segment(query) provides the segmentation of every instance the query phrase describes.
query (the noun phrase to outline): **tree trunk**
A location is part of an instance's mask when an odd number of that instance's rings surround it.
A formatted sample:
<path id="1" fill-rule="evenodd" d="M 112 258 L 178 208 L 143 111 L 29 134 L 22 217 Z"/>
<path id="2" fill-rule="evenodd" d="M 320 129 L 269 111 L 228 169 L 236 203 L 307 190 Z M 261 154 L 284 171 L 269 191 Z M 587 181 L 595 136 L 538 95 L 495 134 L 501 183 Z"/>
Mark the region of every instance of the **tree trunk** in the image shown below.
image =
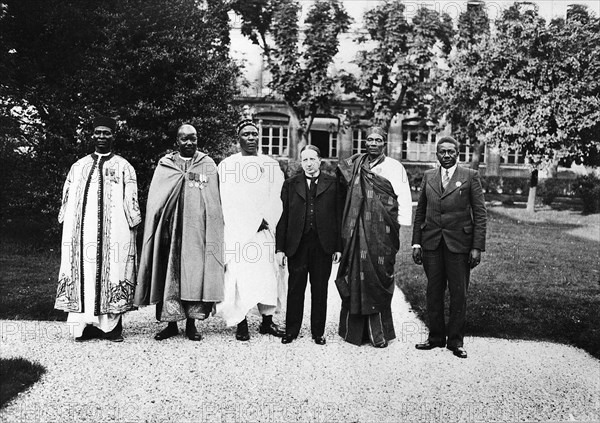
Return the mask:
<path id="1" fill-rule="evenodd" d="M 473 151 L 471 159 L 470 168 L 474 170 L 479 170 L 480 163 L 483 150 L 484 146 L 485 145 L 478 141 L 475 141 L 472 145 Z"/>
<path id="2" fill-rule="evenodd" d="M 530 183 L 529 193 L 528 198 L 526 211 L 530 213 L 535 213 L 535 202 L 538 180 L 538 170 L 534 169 L 531 174 Z"/>
<path id="3" fill-rule="evenodd" d="M 547 169 L 548 174 L 548 178 L 553 178 L 557 177 L 558 173 L 558 169 L 559 161 L 558 155 L 554 151 L 554 155 L 552 160 L 550 164 Z"/>

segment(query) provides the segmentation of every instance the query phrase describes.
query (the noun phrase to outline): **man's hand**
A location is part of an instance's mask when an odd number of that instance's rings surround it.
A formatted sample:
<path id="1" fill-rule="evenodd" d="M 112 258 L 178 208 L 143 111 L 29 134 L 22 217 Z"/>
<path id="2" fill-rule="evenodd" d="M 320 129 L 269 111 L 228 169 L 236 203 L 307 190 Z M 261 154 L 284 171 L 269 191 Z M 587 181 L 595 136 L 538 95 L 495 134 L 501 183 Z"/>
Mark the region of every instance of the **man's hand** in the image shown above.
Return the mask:
<path id="1" fill-rule="evenodd" d="M 263 230 L 268 230 L 269 228 L 269 226 L 267 222 L 263 219 L 261 223 L 260 227 L 259 227 L 257 232 L 259 232 Z"/>
<path id="2" fill-rule="evenodd" d="M 468 262 L 470 264 L 470 268 L 472 269 L 479 265 L 481 260 L 481 253 L 479 249 L 472 249 L 470 252 Z"/>
<path id="3" fill-rule="evenodd" d="M 332 260 L 334 264 L 336 264 L 340 262 L 341 256 L 341 252 L 334 252 L 334 254 L 332 256 Z"/>
<path id="4" fill-rule="evenodd" d="M 287 259 L 284 252 L 280 251 L 276 253 L 276 258 L 277 262 L 280 267 L 284 267 L 287 263 Z"/>
<path id="5" fill-rule="evenodd" d="M 422 263 L 422 249 L 419 247 L 414 247 L 412 251 L 412 255 L 414 263 L 421 265 Z"/>

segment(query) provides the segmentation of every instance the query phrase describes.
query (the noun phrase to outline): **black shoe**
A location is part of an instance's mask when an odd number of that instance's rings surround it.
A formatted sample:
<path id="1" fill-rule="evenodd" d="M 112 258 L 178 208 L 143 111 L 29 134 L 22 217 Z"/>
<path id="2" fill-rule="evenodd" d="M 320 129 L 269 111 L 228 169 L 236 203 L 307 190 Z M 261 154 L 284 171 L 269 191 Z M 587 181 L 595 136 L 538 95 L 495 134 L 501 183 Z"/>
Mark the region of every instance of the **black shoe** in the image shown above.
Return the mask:
<path id="1" fill-rule="evenodd" d="M 448 347 L 449 350 L 452 351 L 453 355 L 454 355 L 460 358 L 467 358 L 467 353 L 464 347 Z"/>
<path id="2" fill-rule="evenodd" d="M 178 335 L 179 331 L 176 325 L 172 325 L 170 322 L 169 325 L 164 329 L 155 335 L 154 339 L 158 341 L 164 340 L 174 336 Z"/>
<path id="3" fill-rule="evenodd" d="M 113 342 L 123 342 L 122 331 L 122 322 L 120 318 L 116 326 L 112 330 L 108 332 L 103 334 L 103 339 Z"/>
<path id="4" fill-rule="evenodd" d="M 298 337 L 289 334 L 285 334 L 282 338 L 281 342 L 283 343 L 281 344 L 288 344 L 295 340 Z"/>
<path id="5" fill-rule="evenodd" d="M 81 336 L 75 338 L 76 343 L 77 342 L 82 342 L 93 339 L 98 339 L 103 337 L 105 333 L 95 326 L 91 325 L 87 325 L 84 329 Z"/>
<path id="6" fill-rule="evenodd" d="M 386 341 L 382 341 L 384 342 L 378 344 L 372 345 L 376 348 L 386 348 L 388 346 L 388 342 Z"/>
<path id="7" fill-rule="evenodd" d="M 419 350 L 430 350 L 436 348 L 442 348 L 446 345 L 443 343 L 433 343 L 428 340 L 423 343 L 415 344 L 415 348 Z"/>
<path id="8" fill-rule="evenodd" d="M 186 331 L 185 333 L 189 340 L 196 341 L 201 341 L 202 339 L 202 333 L 198 332 L 193 319 L 188 319 L 186 323 Z"/>
<path id="9" fill-rule="evenodd" d="M 259 333 L 262 334 L 270 334 L 276 337 L 282 337 L 286 334 L 285 333 L 284 331 L 280 329 L 278 325 L 272 322 L 266 325 L 264 321 L 259 327 Z"/>
<path id="10" fill-rule="evenodd" d="M 239 341 L 248 341 L 250 338 L 248 328 L 247 320 L 245 319 L 237 325 L 236 335 L 236 339 Z"/>
<path id="11" fill-rule="evenodd" d="M 315 336 L 317 337 L 313 337 L 314 342 L 319 345 L 325 345 L 326 343 L 326 339 L 322 336 Z"/>

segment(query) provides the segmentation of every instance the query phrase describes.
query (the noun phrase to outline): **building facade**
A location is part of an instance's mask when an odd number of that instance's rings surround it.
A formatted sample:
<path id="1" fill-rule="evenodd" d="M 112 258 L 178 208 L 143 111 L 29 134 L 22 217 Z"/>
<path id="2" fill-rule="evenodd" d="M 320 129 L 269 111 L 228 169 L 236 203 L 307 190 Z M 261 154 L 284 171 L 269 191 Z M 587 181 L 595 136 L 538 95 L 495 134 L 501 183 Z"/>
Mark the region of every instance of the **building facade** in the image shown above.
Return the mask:
<path id="1" fill-rule="evenodd" d="M 247 85 L 237 99 L 238 106 L 243 114 L 257 122 L 260 129 L 260 147 L 262 152 L 281 160 L 296 160 L 303 145 L 312 144 L 320 148 L 324 161 L 333 162 L 364 151 L 368 121 L 360 119 L 362 108 L 359 102 L 342 97 L 330 114 L 316 115 L 311 123 L 300 120 L 288 105 L 269 89 L 270 78 L 261 49 L 241 34 L 234 18 L 232 32 L 232 56 L 243 63 Z M 438 162 L 435 156 L 436 140 L 441 136 L 451 134 L 451 128 L 447 127 L 437 132 L 435 123 L 423 121 L 415 115 L 396 115 L 389 128 L 387 154 L 391 157 L 401 161 L 408 170 L 423 170 L 436 166 Z M 525 176 L 529 173 L 523 155 L 516 151 L 501 153 L 498 149 L 486 148 L 481 155 L 480 171 L 486 175 Z M 346 2 L 355 22 L 349 32 L 341 35 L 339 52 L 332 65 L 332 71 L 343 69 L 352 73 L 355 67 L 352 63 L 357 49 L 354 32 L 359 29 L 363 12 L 373 5 L 369 2 Z M 470 162 L 473 152 L 470 145 L 462 144 L 460 152 L 460 163 Z M 472 7 L 471 2 L 481 6 L 481 1 L 465 2 L 464 7 Z"/>

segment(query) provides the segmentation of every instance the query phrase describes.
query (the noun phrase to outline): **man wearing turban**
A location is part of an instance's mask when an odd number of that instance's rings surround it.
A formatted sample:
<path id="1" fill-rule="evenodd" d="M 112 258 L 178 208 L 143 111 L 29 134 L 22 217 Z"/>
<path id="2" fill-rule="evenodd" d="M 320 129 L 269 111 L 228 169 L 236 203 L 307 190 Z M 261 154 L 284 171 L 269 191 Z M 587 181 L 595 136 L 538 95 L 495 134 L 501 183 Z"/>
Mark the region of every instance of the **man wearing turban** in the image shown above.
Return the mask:
<path id="1" fill-rule="evenodd" d="M 407 174 L 401 163 L 385 155 L 386 133 L 381 127 L 373 127 L 368 130 L 366 142 L 367 153 L 357 154 L 339 163 L 338 168 L 348 185 L 342 224 L 343 251 L 336 282 L 342 301 L 339 334 L 345 341 L 358 345 L 369 341 L 374 347 L 385 348 L 395 337 L 391 309 L 391 301 L 395 287 L 394 278 L 395 257 L 399 247 L 399 226 L 411 224 L 412 202 Z"/>

